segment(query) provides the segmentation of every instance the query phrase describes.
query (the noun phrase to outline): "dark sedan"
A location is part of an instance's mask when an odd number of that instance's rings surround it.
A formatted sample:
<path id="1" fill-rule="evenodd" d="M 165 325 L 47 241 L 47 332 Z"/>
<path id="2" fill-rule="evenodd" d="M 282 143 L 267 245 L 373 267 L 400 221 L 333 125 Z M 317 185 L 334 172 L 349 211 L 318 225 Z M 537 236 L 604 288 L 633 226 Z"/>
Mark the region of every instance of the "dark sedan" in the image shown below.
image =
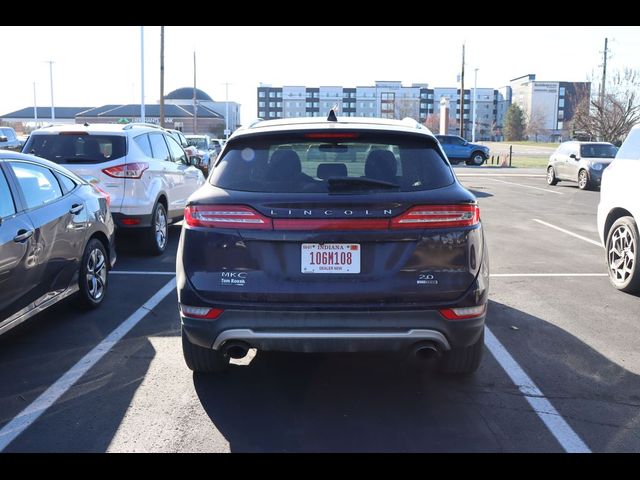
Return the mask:
<path id="1" fill-rule="evenodd" d="M 109 196 L 63 167 L 35 156 L 0 150 L 0 334 L 21 323 L 40 311 L 76 293 L 79 305 L 90 308 L 99 306 L 105 298 L 108 281 L 107 271 L 114 265 L 116 258 L 114 247 L 114 226 L 109 207 Z"/>
<path id="2" fill-rule="evenodd" d="M 441 370 L 450 373 L 471 373 L 478 368 L 482 356 L 489 276 L 487 251 L 476 197 L 458 182 L 435 137 L 418 122 L 330 117 L 326 119 L 287 119 L 261 122 L 238 131 L 230 138 L 207 183 L 189 198 L 177 256 L 178 296 L 182 321 L 183 351 L 187 365 L 196 372 L 223 370 L 230 358 L 243 357 L 249 348 L 306 352 L 405 351 L 417 357 L 438 357 Z M 308 154 L 314 150 L 323 154 L 321 161 Z"/>

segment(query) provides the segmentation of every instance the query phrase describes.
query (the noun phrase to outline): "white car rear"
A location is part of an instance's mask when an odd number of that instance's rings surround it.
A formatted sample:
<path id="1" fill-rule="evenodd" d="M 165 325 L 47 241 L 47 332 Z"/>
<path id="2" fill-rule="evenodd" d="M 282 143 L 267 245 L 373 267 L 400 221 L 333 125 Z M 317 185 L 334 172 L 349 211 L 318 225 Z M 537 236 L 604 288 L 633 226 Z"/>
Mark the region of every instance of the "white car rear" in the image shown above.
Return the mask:
<path id="1" fill-rule="evenodd" d="M 104 124 L 85 125 L 48 126 L 33 132 L 24 148 L 25 151 L 61 164 L 75 173 L 87 179 L 110 196 L 112 213 L 117 226 L 121 228 L 138 228 L 145 237 L 150 253 L 159 254 L 165 250 L 167 243 L 168 223 L 182 219 L 187 198 L 205 182 L 201 172 L 190 164 L 187 154 L 176 140 L 162 129 L 151 125 L 131 124 L 126 125 Z"/>

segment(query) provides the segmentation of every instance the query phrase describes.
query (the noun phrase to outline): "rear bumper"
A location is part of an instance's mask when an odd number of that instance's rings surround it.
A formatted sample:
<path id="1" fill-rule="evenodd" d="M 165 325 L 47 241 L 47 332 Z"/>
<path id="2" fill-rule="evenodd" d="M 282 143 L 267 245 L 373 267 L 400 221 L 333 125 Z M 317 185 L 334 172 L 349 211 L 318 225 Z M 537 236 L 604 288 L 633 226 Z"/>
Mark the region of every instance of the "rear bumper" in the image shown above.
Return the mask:
<path id="1" fill-rule="evenodd" d="M 116 212 L 112 212 L 112 215 L 117 228 L 143 228 L 151 226 L 152 214 L 138 215 L 128 215 L 121 213 Z M 140 221 L 136 224 L 127 224 L 124 222 L 134 220 Z"/>
<path id="2" fill-rule="evenodd" d="M 306 352 L 402 351 L 424 341 L 433 342 L 444 351 L 452 348 L 469 346 L 477 341 L 484 326 L 485 316 L 464 320 L 451 321 L 444 319 L 437 310 L 295 311 L 226 310 L 221 316 L 214 320 L 197 319 L 181 315 L 182 326 L 190 342 L 205 348 L 221 349 L 228 341 L 243 341 L 255 348 L 267 350 Z"/>

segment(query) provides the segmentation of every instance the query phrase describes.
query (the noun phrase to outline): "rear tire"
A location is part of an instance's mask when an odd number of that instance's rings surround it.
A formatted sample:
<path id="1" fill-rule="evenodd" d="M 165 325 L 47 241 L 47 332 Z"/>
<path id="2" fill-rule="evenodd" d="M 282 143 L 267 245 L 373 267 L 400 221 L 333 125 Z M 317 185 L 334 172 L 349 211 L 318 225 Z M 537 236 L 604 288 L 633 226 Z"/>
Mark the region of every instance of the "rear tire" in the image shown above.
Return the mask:
<path id="1" fill-rule="evenodd" d="M 89 309 L 97 308 L 102 302 L 106 296 L 108 280 L 108 257 L 104 245 L 97 238 L 92 238 L 87 244 L 83 253 L 81 260 L 79 276 L 79 289 L 78 302 L 80 306 Z"/>
<path id="2" fill-rule="evenodd" d="M 608 268 L 609 278 L 614 287 L 624 292 L 633 293 L 640 292 L 640 269 L 638 266 L 638 247 L 640 239 L 637 225 L 633 217 L 626 216 L 618 219 L 612 226 L 607 236 L 606 245 L 607 264 Z"/>
<path id="3" fill-rule="evenodd" d="M 229 359 L 223 354 L 216 350 L 205 348 L 192 344 L 187 337 L 183 329 L 181 333 L 182 339 L 183 356 L 189 369 L 195 372 L 206 373 L 215 373 L 225 371 L 229 364 Z"/>
<path id="4" fill-rule="evenodd" d="M 555 174 L 554 168 L 550 165 L 547 170 L 547 184 L 551 186 L 553 186 L 557 185 L 558 181 L 558 180 Z"/>
<path id="5" fill-rule="evenodd" d="M 440 371 L 447 374 L 466 375 L 474 373 L 480 365 L 484 350 L 484 327 L 481 334 L 475 343 L 467 347 L 459 348 L 455 348 L 443 354 L 438 366 Z"/>
<path id="6" fill-rule="evenodd" d="M 166 249 L 168 241 L 168 223 L 166 209 L 162 203 L 157 202 L 153 210 L 151 220 L 151 225 L 146 232 L 146 241 L 149 253 L 154 256 L 161 255 Z"/>

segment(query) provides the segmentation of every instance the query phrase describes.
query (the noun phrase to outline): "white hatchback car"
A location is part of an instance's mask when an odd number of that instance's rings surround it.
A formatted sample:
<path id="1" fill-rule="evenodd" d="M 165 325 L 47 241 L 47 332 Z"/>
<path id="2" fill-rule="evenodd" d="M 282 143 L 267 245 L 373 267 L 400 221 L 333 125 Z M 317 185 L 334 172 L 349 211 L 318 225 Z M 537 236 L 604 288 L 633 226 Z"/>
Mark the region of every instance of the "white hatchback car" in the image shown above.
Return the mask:
<path id="1" fill-rule="evenodd" d="M 636 125 L 630 132 L 609 167 L 603 172 L 597 218 L 599 236 L 605 247 L 610 282 L 618 289 L 627 292 L 640 292 L 640 269 L 638 261 L 640 238 L 638 227 L 640 220 L 640 143 L 640 125 Z"/>
<path id="2" fill-rule="evenodd" d="M 161 128 L 146 124 L 129 124 L 125 125 L 107 124 L 78 124 L 47 127 L 33 131 L 22 152 L 31 153 L 62 165 L 89 181 L 110 196 L 112 215 L 118 227 L 141 229 L 150 253 L 158 255 L 166 249 L 169 223 L 182 219 L 187 198 L 204 183 L 205 179 L 200 170 L 191 165 L 185 151 L 175 139 Z"/>

